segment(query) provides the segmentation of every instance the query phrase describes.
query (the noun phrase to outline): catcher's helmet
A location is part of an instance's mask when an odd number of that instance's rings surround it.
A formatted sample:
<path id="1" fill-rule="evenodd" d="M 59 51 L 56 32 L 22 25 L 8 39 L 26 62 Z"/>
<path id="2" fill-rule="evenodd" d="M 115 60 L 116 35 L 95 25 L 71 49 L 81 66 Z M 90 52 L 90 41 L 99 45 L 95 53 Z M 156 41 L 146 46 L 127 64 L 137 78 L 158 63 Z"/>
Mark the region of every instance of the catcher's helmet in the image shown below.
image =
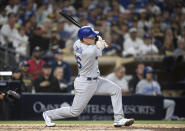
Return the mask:
<path id="1" fill-rule="evenodd" d="M 143 77 L 146 78 L 146 74 L 150 72 L 151 74 L 153 72 L 153 68 L 149 66 L 148 66 L 144 68 Z"/>
<path id="2" fill-rule="evenodd" d="M 79 39 L 82 40 L 84 38 L 88 38 L 98 36 L 96 35 L 100 32 L 97 31 L 93 31 L 95 30 L 91 27 L 89 26 L 83 26 L 83 27 L 79 29 L 78 34 Z"/>

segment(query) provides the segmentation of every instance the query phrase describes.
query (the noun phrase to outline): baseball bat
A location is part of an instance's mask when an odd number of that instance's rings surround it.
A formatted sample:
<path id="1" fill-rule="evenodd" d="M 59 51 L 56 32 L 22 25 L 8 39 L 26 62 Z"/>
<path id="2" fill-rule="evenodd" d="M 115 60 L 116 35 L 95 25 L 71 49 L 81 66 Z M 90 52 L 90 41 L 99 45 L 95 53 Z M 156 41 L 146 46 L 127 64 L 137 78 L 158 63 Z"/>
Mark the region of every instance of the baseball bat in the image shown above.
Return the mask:
<path id="1" fill-rule="evenodd" d="M 75 25 L 80 28 L 82 27 L 74 18 L 66 13 L 67 12 L 63 10 L 59 12 L 59 14 L 68 20 Z M 106 43 L 105 46 L 106 48 L 110 46 L 110 45 Z M 98 41 L 98 37 L 96 37 L 96 41 Z"/>
<path id="2" fill-rule="evenodd" d="M 69 15 L 64 11 L 60 11 L 59 14 L 66 18 L 68 20 L 75 25 L 80 28 L 82 27 L 73 17 Z"/>

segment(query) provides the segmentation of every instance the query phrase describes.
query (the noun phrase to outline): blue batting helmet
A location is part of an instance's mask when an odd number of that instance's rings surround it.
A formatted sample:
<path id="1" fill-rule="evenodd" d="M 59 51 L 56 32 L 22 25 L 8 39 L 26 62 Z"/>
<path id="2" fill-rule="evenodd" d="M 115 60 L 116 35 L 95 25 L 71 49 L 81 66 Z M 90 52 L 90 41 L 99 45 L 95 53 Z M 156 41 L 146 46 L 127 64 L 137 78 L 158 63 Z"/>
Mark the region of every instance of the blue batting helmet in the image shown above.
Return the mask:
<path id="1" fill-rule="evenodd" d="M 79 39 L 82 40 L 84 38 L 88 38 L 98 36 L 96 35 L 100 32 L 97 31 L 93 31 L 95 30 L 91 27 L 89 26 L 83 26 L 83 27 L 79 29 L 78 34 Z"/>
<path id="2" fill-rule="evenodd" d="M 146 78 L 146 74 L 150 72 L 151 74 L 153 72 L 153 68 L 149 66 L 148 66 L 144 68 L 143 77 Z"/>

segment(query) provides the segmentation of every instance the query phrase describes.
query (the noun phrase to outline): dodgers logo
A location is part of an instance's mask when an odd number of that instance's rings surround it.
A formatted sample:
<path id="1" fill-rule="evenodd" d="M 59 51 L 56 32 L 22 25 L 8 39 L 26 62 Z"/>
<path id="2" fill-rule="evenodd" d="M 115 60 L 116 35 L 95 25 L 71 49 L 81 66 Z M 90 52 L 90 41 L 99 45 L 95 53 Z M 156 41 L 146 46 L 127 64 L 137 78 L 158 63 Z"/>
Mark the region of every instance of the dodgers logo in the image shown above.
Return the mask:
<path id="1" fill-rule="evenodd" d="M 75 51 L 78 53 L 82 54 L 82 48 L 80 47 L 75 46 Z"/>

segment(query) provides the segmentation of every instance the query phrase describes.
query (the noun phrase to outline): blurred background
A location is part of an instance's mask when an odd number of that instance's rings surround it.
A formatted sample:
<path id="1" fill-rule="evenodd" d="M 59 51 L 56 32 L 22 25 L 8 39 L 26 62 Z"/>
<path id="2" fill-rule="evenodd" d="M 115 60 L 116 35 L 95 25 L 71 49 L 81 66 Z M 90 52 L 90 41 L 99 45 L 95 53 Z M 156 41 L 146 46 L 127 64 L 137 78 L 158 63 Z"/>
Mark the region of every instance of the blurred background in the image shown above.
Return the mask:
<path id="1" fill-rule="evenodd" d="M 157 107 L 158 101 L 161 105 L 160 109 L 164 107 L 163 99 L 168 99 L 172 100 L 171 107 L 174 111 L 169 119 L 179 120 L 185 117 L 183 100 L 185 100 L 185 5 L 185 0 L 180 0 L 176 1 L 172 0 L 0 0 L 0 93 L 0 119 L 6 120 L 21 119 L 41 119 L 40 114 L 43 111 L 54 108 L 60 107 L 60 101 L 71 103 L 74 92 L 73 82 L 78 72 L 76 61 L 73 55 L 73 44 L 78 39 L 77 34 L 79 28 L 72 24 L 57 13 L 61 10 L 65 10 L 69 14 L 83 26 L 87 25 L 91 26 L 98 31 L 104 40 L 112 46 L 103 50 L 103 56 L 99 58 L 100 74 L 121 86 L 125 101 L 132 98 L 136 105 L 145 101 L 144 105 L 152 104 Z M 148 78 L 143 74 L 152 73 L 152 79 L 158 83 L 159 89 L 161 91 L 160 95 L 155 93 L 154 85 L 151 86 L 153 90 L 154 94 L 143 93 L 140 98 L 144 95 L 142 100 L 138 99 L 136 88 L 139 82 Z M 6 98 L 6 90 L 13 90 L 23 96 L 20 100 L 10 100 Z M 136 119 L 153 119 L 149 116 L 154 114 L 148 113 L 146 117 L 140 116 Z M 154 119 L 163 119 L 165 113 L 160 110 L 161 115 Z M 82 117 L 78 119 L 100 119 L 96 117 Z M 124 111 L 128 111 L 128 115 L 135 116 L 134 112 L 129 113 L 128 109 L 125 106 Z M 57 98 L 58 106 L 51 105 L 57 101 L 53 98 Z M 136 115 L 140 113 L 138 107 L 132 107 L 137 110 Z M 152 71 L 146 71 L 148 66 L 152 67 Z M 25 111 L 30 108 L 31 115 L 27 116 L 29 113 Z M 113 119 L 110 117 L 102 117 L 102 119 Z M 86 112 L 86 116 L 94 112 Z M 53 94 L 52 101 L 48 98 Z M 5 71 L 10 71 L 11 73 L 7 75 Z M 149 98 L 147 102 L 146 95 Z M 105 113 L 104 116 L 109 115 Z M 167 105 L 164 110 L 169 106 Z M 94 99 L 100 99 L 99 97 Z M 151 102 L 153 100 L 157 102 Z"/>

